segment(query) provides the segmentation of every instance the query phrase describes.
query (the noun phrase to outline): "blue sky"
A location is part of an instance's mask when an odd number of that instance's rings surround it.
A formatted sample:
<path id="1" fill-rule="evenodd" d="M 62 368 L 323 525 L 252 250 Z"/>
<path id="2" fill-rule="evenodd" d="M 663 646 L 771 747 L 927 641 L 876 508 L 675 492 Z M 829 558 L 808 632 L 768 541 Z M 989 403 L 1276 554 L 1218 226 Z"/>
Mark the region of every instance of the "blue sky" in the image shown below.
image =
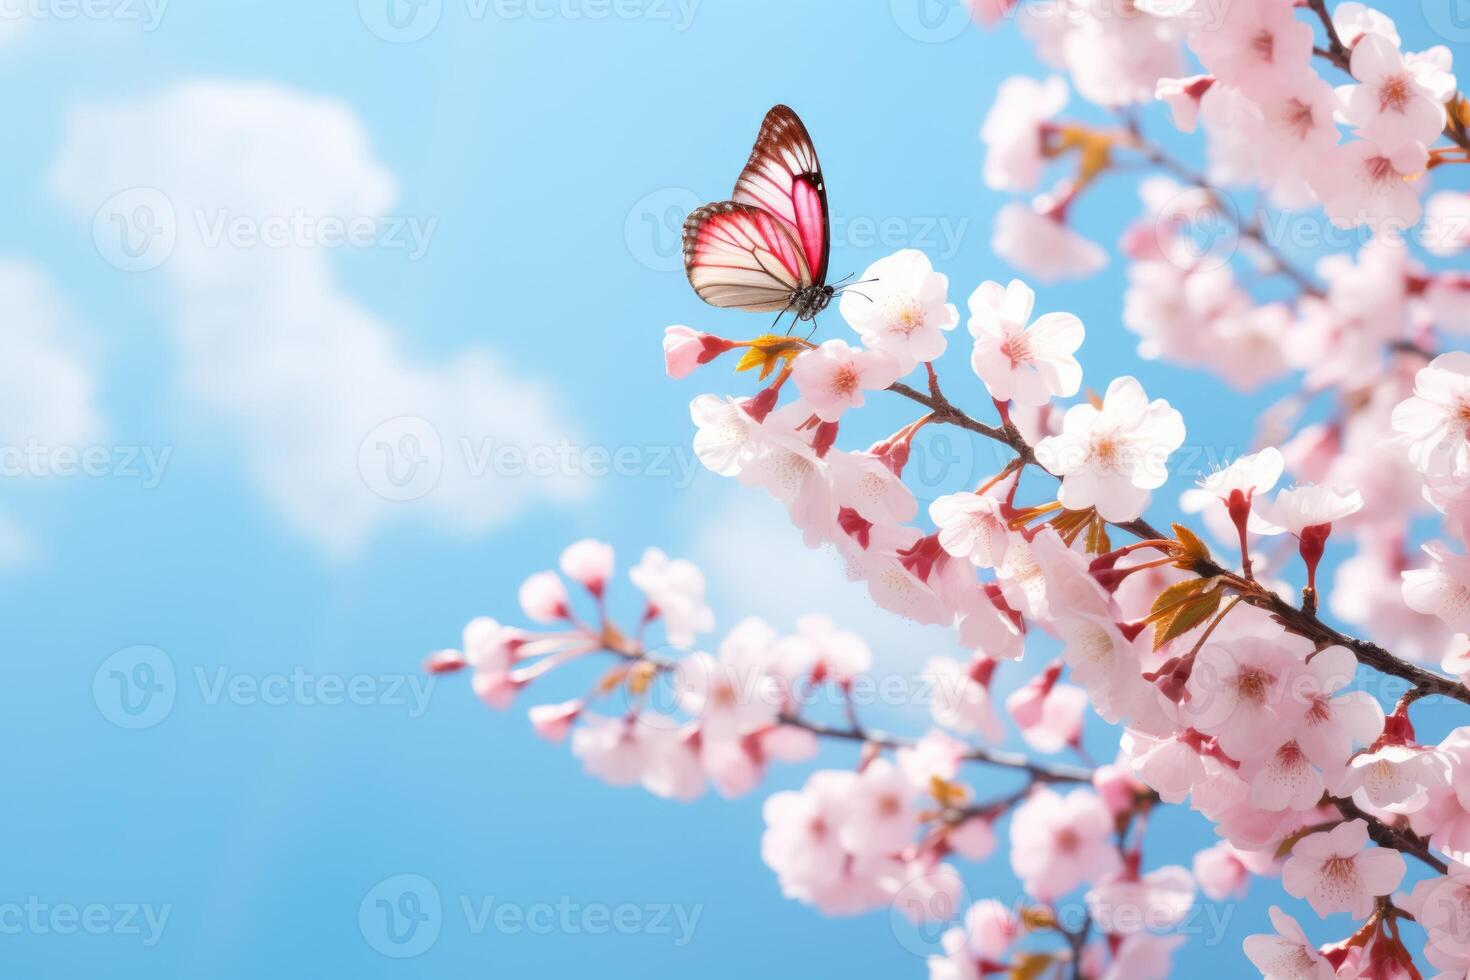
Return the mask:
<path id="1" fill-rule="evenodd" d="M 686 286 L 672 249 L 678 209 L 727 194 L 766 107 L 784 101 L 801 111 L 821 148 L 837 230 L 834 277 L 908 244 L 927 248 L 960 302 L 979 281 L 1011 274 L 989 251 L 989 217 L 1002 200 L 981 185 L 978 127 L 1001 78 L 1038 69 L 1012 30 L 985 37 L 934 6 L 769 0 L 500 2 L 434 0 L 389 22 L 384 1 L 145 4 L 121 0 L 89 9 L 37 0 L 5 6 L 0 61 L 7 121 L 0 278 L 24 357 L 0 423 L 4 444 L 49 446 L 42 472 L 0 481 L 0 537 L 9 680 L 0 690 L 10 789 L 0 807 L 0 905 L 39 916 L 17 931 L 0 916 L 0 961 L 13 976 L 406 976 L 921 976 L 923 939 L 877 915 L 837 922 L 785 901 L 759 858 L 760 797 L 676 805 L 587 780 L 567 752 L 534 740 L 522 713 L 490 714 L 457 677 L 431 684 L 417 664 L 476 614 L 513 618 L 517 583 L 586 534 L 614 541 L 626 567 L 647 544 L 704 561 L 721 625 L 753 612 L 785 626 L 809 608 L 869 630 L 885 665 L 954 649 L 943 636 L 889 624 L 760 504 L 705 474 L 690 474 L 688 400 L 724 376 L 667 382 L 658 347 L 669 322 L 742 335 L 756 329 L 744 315 L 705 308 Z M 1118 321 L 1124 273 L 1116 260 L 1097 278 L 1043 290 L 1043 308 L 1076 311 L 1090 327 L 1081 360 L 1094 384 L 1128 372 L 1185 412 L 1193 443 L 1230 455 L 1249 444 L 1249 408 L 1212 379 L 1142 363 Z M 1270 884 L 1229 913 L 1216 946 L 1197 940 L 1178 961 L 1195 976 L 1240 976 L 1239 939 L 1263 925 Z M 414 895 L 439 895 L 438 934 L 411 960 L 372 926 L 379 897 L 397 905 L 404 874 Z M 318 217 L 386 216 L 363 246 L 333 248 L 319 222 L 307 247 L 249 240 L 301 204 Z M 620 475 L 541 478 L 493 456 L 497 446 L 573 445 L 579 473 L 622 450 Z M 1209 831 L 1190 814 L 1159 818 L 1148 860 L 1182 860 Z M 1136 210 L 1128 181 L 1083 201 L 1077 219 L 1102 234 Z M 994 461 L 989 447 L 930 446 L 949 462 L 925 493 L 963 484 Z M 971 895 L 1016 893 L 1010 874 L 996 861 L 970 875 Z M 597 908 L 624 910 L 647 927 L 595 935 Z M 552 932 L 493 915 L 500 906 L 565 923 Z M 90 473 L 72 473 L 55 448 L 93 449 Z M 675 906 L 696 923 L 652 928 L 653 906 Z M 435 479 L 381 465 L 432 458 Z M 1411 45 L 1430 36 L 1415 12 L 1399 23 Z M 975 396 L 956 357 L 951 395 Z M 65 918 L 92 908 L 97 936 Z"/>

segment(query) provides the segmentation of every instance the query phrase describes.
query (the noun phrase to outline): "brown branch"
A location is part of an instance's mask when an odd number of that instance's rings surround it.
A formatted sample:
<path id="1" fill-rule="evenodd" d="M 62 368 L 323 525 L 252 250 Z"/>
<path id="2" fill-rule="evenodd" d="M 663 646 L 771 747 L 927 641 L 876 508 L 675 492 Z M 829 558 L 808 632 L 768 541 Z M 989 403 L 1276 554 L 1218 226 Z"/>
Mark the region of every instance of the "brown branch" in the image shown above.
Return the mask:
<path id="1" fill-rule="evenodd" d="M 1334 797 L 1331 801 L 1346 819 L 1361 819 L 1367 823 L 1370 837 L 1381 846 L 1412 855 L 1441 874 L 1448 873 L 1448 865 L 1432 853 L 1427 842 L 1410 830 L 1391 826 L 1359 808 L 1351 799 Z"/>
<path id="2" fill-rule="evenodd" d="M 1036 762 L 1021 754 L 970 746 L 963 757 L 965 761 L 1023 771 L 1029 775 L 1033 783 L 1091 783 L 1092 772 L 1085 768 L 1061 764 L 1052 765 Z M 780 720 L 781 724 L 801 729 L 821 737 L 872 744 L 887 749 L 910 748 L 917 744 L 915 740 L 875 730 L 854 727 L 838 728 L 806 720 L 795 716 L 783 715 Z"/>
<path id="3" fill-rule="evenodd" d="M 1208 560 L 1196 563 L 1194 571 L 1202 577 L 1225 576 L 1247 603 L 1268 612 L 1288 631 L 1322 645 L 1340 645 L 1350 650 L 1360 663 L 1382 673 L 1408 681 L 1425 696 L 1433 693 L 1470 705 L 1470 690 L 1456 680 L 1399 659 L 1382 647 L 1370 641 L 1349 636 L 1321 621 L 1316 614 L 1294 606 L 1274 593 L 1246 582 L 1224 567 Z M 970 417 L 940 393 L 938 397 L 923 394 L 906 385 L 895 383 L 889 389 L 931 409 L 938 420 L 978 433 L 1010 447 L 1025 464 L 1037 463 L 1034 452 L 1012 425 L 1003 429 L 987 425 Z M 1112 525 L 1142 540 L 1153 540 L 1169 537 L 1142 518 Z"/>

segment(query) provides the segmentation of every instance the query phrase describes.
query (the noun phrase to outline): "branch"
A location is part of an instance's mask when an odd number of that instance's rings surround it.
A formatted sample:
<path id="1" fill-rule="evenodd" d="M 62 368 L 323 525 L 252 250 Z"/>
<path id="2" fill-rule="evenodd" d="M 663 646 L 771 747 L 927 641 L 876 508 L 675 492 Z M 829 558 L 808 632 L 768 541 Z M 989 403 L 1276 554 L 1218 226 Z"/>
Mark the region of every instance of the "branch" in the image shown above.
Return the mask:
<path id="1" fill-rule="evenodd" d="M 1242 592 L 1245 602 L 1267 611 L 1288 631 L 1319 644 L 1343 646 L 1352 651 L 1359 662 L 1382 673 L 1409 681 L 1423 696 L 1434 693 L 1470 705 L 1470 690 L 1457 681 L 1402 660 L 1374 642 L 1349 636 L 1321 621 L 1316 614 L 1294 606 L 1274 593 L 1261 589 L 1254 592 Z M 904 384 L 896 383 L 888 389 L 930 408 L 935 414 L 935 419 L 978 433 L 1006 445 L 1016 452 L 1023 465 L 1036 463 L 1034 451 L 1014 427 L 996 428 L 973 419 L 949 401 L 943 394 L 925 395 Z M 1113 525 L 1143 541 L 1168 537 L 1144 519 Z M 1210 560 L 1196 563 L 1194 571 L 1202 577 L 1228 575 L 1228 570 Z"/>
<path id="2" fill-rule="evenodd" d="M 1076 783 L 1091 784 L 1092 772 L 1085 768 L 1060 764 L 1052 765 L 1036 762 L 1021 754 L 970 746 L 963 757 L 966 761 L 1023 771 L 1029 775 L 1034 783 Z M 805 730 L 820 737 L 868 743 L 887 749 L 911 748 L 917 744 L 915 740 L 879 731 L 854 727 L 838 728 L 783 714 L 781 724 Z"/>
<path id="3" fill-rule="evenodd" d="M 1391 826 L 1359 808 L 1351 799 L 1334 797 L 1331 801 L 1346 819 L 1361 819 L 1367 823 L 1370 837 L 1381 846 L 1412 855 L 1441 874 L 1448 874 L 1448 865 L 1431 852 L 1426 841 L 1411 831 Z"/>
<path id="4" fill-rule="evenodd" d="M 1252 241 L 1270 256 L 1278 272 L 1290 278 L 1302 291 L 1315 296 L 1324 296 L 1322 288 L 1305 272 L 1292 263 L 1277 247 L 1268 240 L 1258 220 L 1244 222 L 1237 212 L 1233 201 L 1226 192 L 1212 184 L 1205 176 L 1172 156 L 1159 145 L 1144 136 L 1136 118 L 1127 113 L 1120 113 L 1136 151 L 1148 161 L 1169 171 L 1182 180 L 1195 186 L 1209 195 L 1215 203 L 1216 210 L 1231 220 L 1241 236 Z"/>

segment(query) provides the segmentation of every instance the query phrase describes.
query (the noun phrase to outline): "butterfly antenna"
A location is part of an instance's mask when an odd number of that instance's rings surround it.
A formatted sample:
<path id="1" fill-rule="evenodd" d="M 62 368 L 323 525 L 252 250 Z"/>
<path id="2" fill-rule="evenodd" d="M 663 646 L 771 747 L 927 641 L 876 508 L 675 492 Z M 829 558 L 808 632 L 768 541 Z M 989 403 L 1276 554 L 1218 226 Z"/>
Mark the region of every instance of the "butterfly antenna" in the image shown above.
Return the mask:
<path id="1" fill-rule="evenodd" d="M 858 291 L 852 290 L 854 294 L 859 296 L 867 300 L 871 303 L 873 301 L 871 297 Z M 843 291 L 844 293 L 852 288 L 847 286 Z"/>

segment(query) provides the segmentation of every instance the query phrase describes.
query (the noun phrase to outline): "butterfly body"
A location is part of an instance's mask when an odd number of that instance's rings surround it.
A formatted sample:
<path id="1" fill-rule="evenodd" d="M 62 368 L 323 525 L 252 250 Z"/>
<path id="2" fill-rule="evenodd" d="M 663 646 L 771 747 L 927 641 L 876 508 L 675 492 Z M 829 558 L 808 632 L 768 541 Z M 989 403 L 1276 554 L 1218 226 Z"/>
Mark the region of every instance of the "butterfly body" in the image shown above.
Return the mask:
<path id="1" fill-rule="evenodd" d="M 804 125 L 794 111 L 779 104 L 766 115 L 750 158 L 737 181 L 731 200 L 704 206 L 691 213 L 684 226 L 685 268 L 692 286 L 705 301 L 720 307 L 735 307 L 755 312 L 793 313 L 798 321 L 813 319 L 832 302 L 836 289 L 826 283 L 830 246 L 830 223 L 825 187 L 816 152 Z"/>

